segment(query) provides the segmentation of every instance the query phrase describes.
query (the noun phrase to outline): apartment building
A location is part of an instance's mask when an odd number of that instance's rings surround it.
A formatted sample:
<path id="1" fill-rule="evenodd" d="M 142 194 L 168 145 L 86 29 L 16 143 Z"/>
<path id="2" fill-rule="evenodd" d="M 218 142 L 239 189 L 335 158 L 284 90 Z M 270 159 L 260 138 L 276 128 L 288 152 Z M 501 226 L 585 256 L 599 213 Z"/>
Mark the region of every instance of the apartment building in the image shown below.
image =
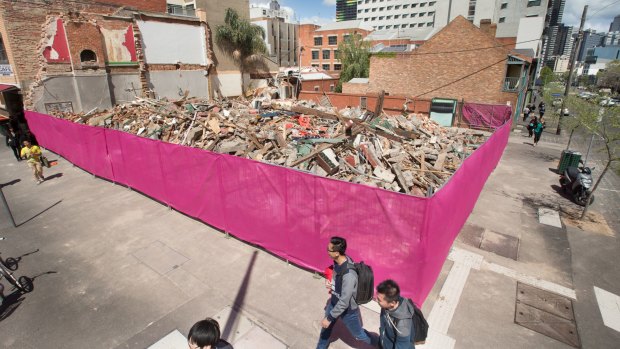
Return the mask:
<path id="1" fill-rule="evenodd" d="M 261 26 L 264 30 L 266 35 L 264 40 L 268 50 L 267 54 L 272 61 L 277 63 L 281 67 L 298 66 L 299 42 L 298 43 L 299 32 L 299 24 L 291 21 L 291 14 L 281 9 L 278 1 L 272 0 L 269 8 L 259 7 L 250 7 L 250 17 L 252 23 Z"/>
<path id="2" fill-rule="evenodd" d="M 339 58 L 338 44 L 344 40 L 351 34 L 359 34 L 364 38 L 372 31 L 372 27 L 366 25 L 361 21 L 351 21 L 335 22 L 323 26 L 319 26 L 312 24 L 304 24 L 300 26 L 300 33 L 299 38 L 302 49 L 301 56 L 301 65 L 305 67 L 310 66 L 322 69 L 328 71 L 338 71 L 342 69 L 342 65 Z"/>

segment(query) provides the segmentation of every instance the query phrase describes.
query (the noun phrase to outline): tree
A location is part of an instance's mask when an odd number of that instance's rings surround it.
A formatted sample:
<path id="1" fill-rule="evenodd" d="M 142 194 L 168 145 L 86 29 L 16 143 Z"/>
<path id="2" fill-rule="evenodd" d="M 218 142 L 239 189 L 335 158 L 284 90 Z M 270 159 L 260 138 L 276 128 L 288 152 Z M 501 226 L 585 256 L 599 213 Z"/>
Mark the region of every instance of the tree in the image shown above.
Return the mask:
<path id="1" fill-rule="evenodd" d="M 590 196 L 586 199 L 586 204 L 582 213 L 581 220 L 585 217 L 589 208 L 590 198 L 596 190 L 607 172 L 612 165 L 620 160 L 620 107 L 608 107 L 604 108 L 600 107 L 595 103 L 577 98 L 573 98 L 569 100 L 572 115 L 574 115 L 579 126 L 585 129 L 591 134 L 600 138 L 604 144 L 601 150 L 606 154 L 605 166 L 598 179 L 592 189 Z"/>
<path id="2" fill-rule="evenodd" d="M 335 90 L 338 92 L 342 92 L 342 83 L 347 82 L 354 78 L 366 78 L 369 76 L 370 60 L 370 43 L 364 40 L 360 34 L 354 33 L 346 37 L 346 39 L 339 44 L 338 49 L 342 66 L 339 83 Z"/>
<path id="3" fill-rule="evenodd" d="M 555 77 L 555 75 L 552 69 L 546 66 L 541 69 L 540 73 L 541 83 L 542 81 L 542 86 L 546 86 L 548 83 L 553 81 Z"/>
<path id="4" fill-rule="evenodd" d="M 249 65 L 261 59 L 263 54 L 268 52 L 264 40 L 265 36 L 265 32 L 263 28 L 257 25 L 252 24 L 247 20 L 239 17 L 239 15 L 234 9 L 228 8 L 225 13 L 225 24 L 217 26 L 215 32 L 215 40 L 218 47 L 238 64 L 242 77 L 241 88 L 245 95 L 245 87 L 243 84 L 243 74 L 246 72 Z"/>
<path id="5" fill-rule="evenodd" d="M 620 60 L 613 60 L 607 64 L 604 71 L 600 72 L 598 82 L 599 86 L 604 87 L 611 88 L 615 92 L 620 92 Z"/>

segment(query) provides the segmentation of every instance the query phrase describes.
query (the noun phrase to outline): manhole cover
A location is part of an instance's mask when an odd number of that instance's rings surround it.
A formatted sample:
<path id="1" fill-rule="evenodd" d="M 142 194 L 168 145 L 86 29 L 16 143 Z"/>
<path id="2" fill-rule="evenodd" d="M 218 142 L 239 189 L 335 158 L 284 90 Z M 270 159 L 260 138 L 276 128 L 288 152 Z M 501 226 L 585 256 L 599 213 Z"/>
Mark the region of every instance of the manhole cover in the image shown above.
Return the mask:
<path id="1" fill-rule="evenodd" d="M 457 239 L 465 244 L 478 248 L 479 248 L 481 243 L 484 230 L 482 227 L 470 224 L 465 224 L 460 233 L 459 234 Z"/>
<path id="2" fill-rule="evenodd" d="M 517 287 L 517 297 L 516 304 L 515 323 L 532 330 L 577 348 L 581 347 L 574 316 L 572 303 L 570 299 L 524 284 L 518 282 Z"/>
<path id="3" fill-rule="evenodd" d="M 518 254 L 519 242 L 519 238 L 513 236 L 497 233 L 489 230 L 485 230 L 483 236 L 482 240 L 480 244 L 480 249 L 482 249 L 510 259 L 517 260 Z"/>
<path id="4" fill-rule="evenodd" d="M 522 303 L 524 303 L 539 309 L 564 318 L 570 321 L 574 321 L 573 305 L 570 299 L 535 287 L 522 283 L 518 283 L 517 288 L 517 300 Z"/>

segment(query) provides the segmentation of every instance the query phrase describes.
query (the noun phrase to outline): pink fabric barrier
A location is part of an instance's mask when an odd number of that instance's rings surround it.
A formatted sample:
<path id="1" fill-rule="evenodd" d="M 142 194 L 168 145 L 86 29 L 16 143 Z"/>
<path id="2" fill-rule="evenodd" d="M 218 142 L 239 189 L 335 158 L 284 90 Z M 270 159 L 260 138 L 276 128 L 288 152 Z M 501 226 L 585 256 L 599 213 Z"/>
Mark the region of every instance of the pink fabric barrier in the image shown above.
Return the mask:
<path id="1" fill-rule="evenodd" d="M 463 117 L 470 126 L 483 127 L 491 128 L 495 129 L 503 125 L 511 119 L 512 111 L 511 106 L 503 105 L 475 104 L 477 103 L 464 103 L 462 110 Z"/>
<path id="2" fill-rule="evenodd" d="M 390 277 L 400 283 L 404 294 L 421 304 L 432 288 L 453 242 L 469 215 L 487 178 L 497 164 L 506 145 L 510 129 L 509 124 L 503 126 L 483 145 L 467 159 L 447 184 L 431 198 L 420 198 L 370 187 L 315 176 L 294 170 L 245 159 L 157 141 L 114 130 L 86 126 L 34 112 L 25 112 L 29 125 L 41 145 L 59 154 L 85 170 L 112 181 L 130 186 L 182 212 L 304 267 L 320 271 L 331 263 L 325 249 L 330 236 L 339 235 L 348 239 L 348 253 L 356 260 L 363 260 L 374 268 L 376 283 Z"/>

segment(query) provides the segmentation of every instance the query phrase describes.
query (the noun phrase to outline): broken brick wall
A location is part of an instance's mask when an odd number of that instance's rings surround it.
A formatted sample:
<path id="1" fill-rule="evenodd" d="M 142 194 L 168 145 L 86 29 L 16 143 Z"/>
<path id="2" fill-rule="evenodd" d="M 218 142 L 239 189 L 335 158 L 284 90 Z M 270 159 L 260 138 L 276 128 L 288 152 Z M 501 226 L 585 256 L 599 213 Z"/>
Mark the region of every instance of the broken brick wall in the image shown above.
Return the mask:
<path id="1" fill-rule="evenodd" d="M 108 5 L 112 4 L 116 5 L 120 7 L 122 6 L 131 9 L 154 12 L 165 13 L 167 12 L 167 4 L 166 0 L 106 0 L 102 1 L 93 1 L 95 2 Z"/>
<path id="2" fill-rule="evenodd" d="M 305 80 L 301 82 L 301 91 L 318 92 L 334 92 L 336 86 L 337 86 L 339 79 L 326 79 L 324 80 Z"/>
<path id="3" fill-rule="evenodd" d="M 502 88 L 506 74 L 506 62 L 509 51 L 487 34 L 481 31 L 460 15 L 441 31 L 413 52 L 390 55 L 372 55 L 371 60 L 368 90 L 374 92 L 384 90 L 392 94 L 400 94 L 431 99 L 437 97 L 454 99 L 480 103 L 516 105 L 517 93 L 503 92 Z"/>
<path id="4" fill-rule="evenodd" d="M 368 110 L 374 111 L 378 98 L 378 94 L 374 93 L 364 94 L 340 93 L 325 93 L 329 97 L 331 104 L 339 109 L 350 107 L 358 107 L 363 103 L 361 99 L 366 98 L 366 105 Z M 401 114 L 403 111 L 403 106 L 408 99 L 403 96 L 384 96 L 383 111 L 389 114 Z M 407 112 L 412 113 L 416 113 L 429 114 L 431 100 L 422 99 L 418 99 L 409 101 Z M 301 100 L 310 100 L 319 103 L 324 93 L 311 91 L 301 91 L 299 98 Z"/>

